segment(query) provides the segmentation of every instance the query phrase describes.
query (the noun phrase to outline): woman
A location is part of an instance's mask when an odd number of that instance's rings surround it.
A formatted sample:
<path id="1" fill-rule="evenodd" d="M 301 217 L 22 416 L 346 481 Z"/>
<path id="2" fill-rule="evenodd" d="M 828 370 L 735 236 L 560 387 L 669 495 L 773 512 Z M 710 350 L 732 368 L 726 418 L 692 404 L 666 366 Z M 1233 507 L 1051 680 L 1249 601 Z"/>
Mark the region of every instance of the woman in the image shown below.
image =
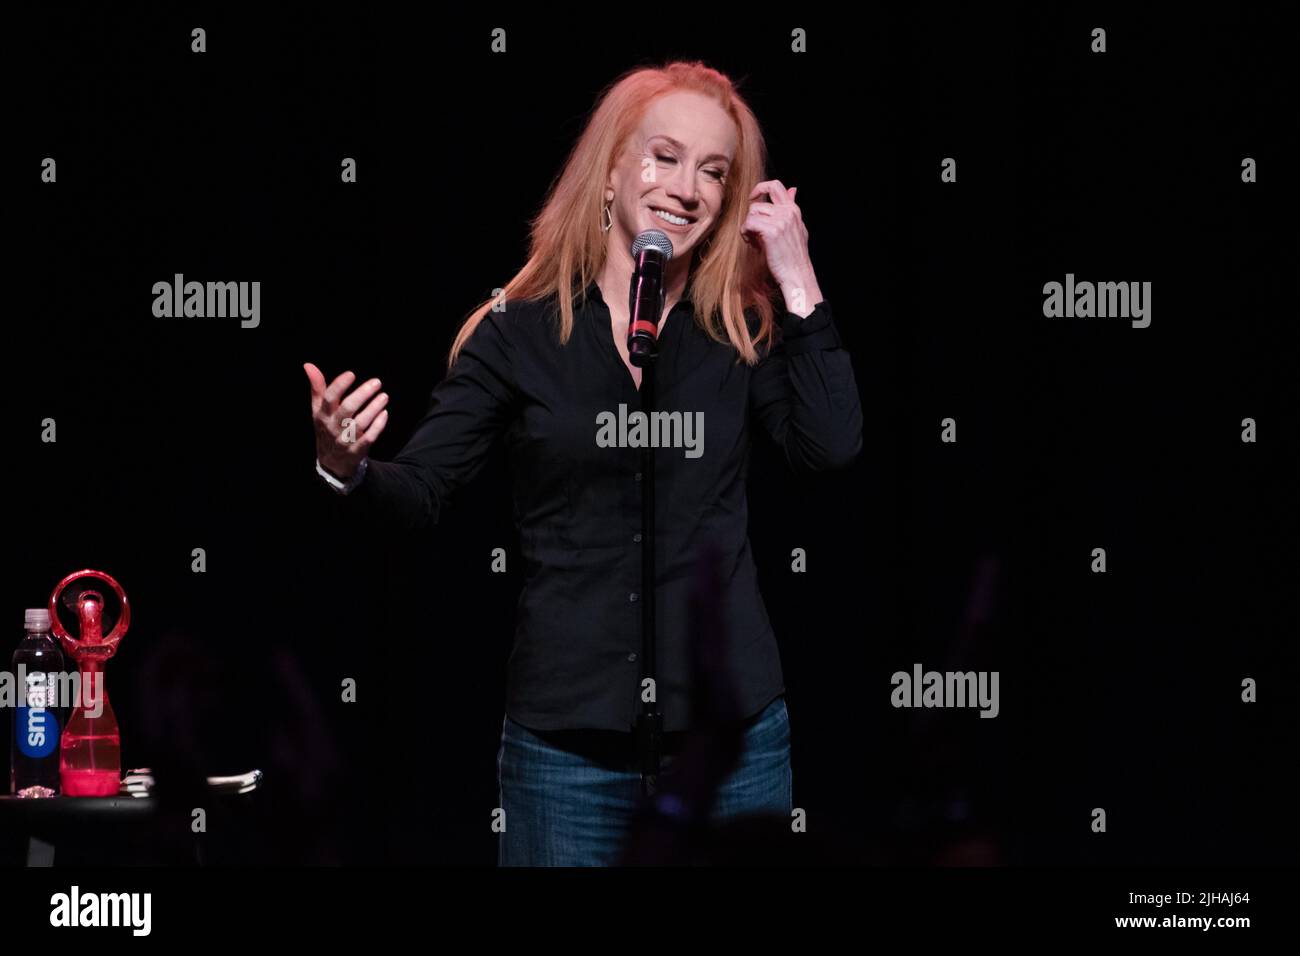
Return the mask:
<path id="1" fill-rule="evenodd" d="M 320 474 L 336 489 L 380 514 L 414 526 L 434 526 L 453 491 L 475 476 L 498 435 L 508 442 L 525 578 L 508 672 L 506 713 L 497 767 L 506 827 L 499 842 L 501 864 L 606 864 L 614 861 L 640 793 L 632 730 L 640 700 L 641 449 L 626 435 L 612 443 L 596 422 L 638 410 L 641 370 L 629 362 L 626 342 L 633 238 L 655 228 L 672 240 L 656 370 L 656 405 L 704 426 L 688 448 L 656 448 L 657 698 L 670 742 L 693 723 L 687 609 L 692 563 L 706 546 L 722 554 L 723 666 L 744 724 L 741 758 L 716 795 L 711 818 L 719 822 L 751 811 L 791 812 L 789 730 L 777 644 L 759 593 L 746 530 L 750 425 L 756 423 L 780 446 L 792 468 L 808 471 L 844 466 L 861 450 L 861 413 L 853 372 L 812 268 L 795 189 L 763 178 L 766 154 L 758 123 L 727 77 L 701 64 L 681 62 L 630 71 L 606 89 L 533 224 L 529 259 L 499 295 L 477 306 L 452 344 L 447 377 L 435 388 L 429 410 L 400 454 L 390 462 L 370 461 L 367 454 L 389 417 L 378 378 L 359 385 L 349 370 L 330 383 L 308 362 Z"/>

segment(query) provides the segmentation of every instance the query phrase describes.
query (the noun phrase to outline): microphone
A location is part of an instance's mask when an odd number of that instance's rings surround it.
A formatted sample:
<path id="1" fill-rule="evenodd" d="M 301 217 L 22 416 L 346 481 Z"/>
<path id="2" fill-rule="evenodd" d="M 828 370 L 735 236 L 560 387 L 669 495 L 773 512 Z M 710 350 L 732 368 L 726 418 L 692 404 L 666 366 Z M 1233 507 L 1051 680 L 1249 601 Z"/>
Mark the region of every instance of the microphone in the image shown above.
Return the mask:
<path id="1" fill-rule="evenodd" d="M 629 323 L 627 343 L 630 362 L 639 369 L 657 358 L 658 324 L 663 310 L 665 295 L 664 273 L 673 253 L 672 243 L 661 230 L 653 229 L 641 232 L 634 240 L 631 249 L 634 264 L 629 293 Z"/>

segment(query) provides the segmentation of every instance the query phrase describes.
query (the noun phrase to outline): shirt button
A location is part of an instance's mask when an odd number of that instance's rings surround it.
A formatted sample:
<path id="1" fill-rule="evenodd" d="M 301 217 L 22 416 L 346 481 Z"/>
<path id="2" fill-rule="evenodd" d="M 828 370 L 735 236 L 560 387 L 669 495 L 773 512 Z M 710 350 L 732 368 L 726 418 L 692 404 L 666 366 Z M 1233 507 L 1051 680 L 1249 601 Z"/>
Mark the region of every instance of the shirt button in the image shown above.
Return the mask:
<path id="1" fill-rule="evenodd" d="M 635 481 L 640 482 L 642 479 L 642 474 L 639 470 L 634 476 Z"/>
<path id="2" fill-rule="evenodd" d="M 637 592 L 631 592 L 629 595 L 629 601 L 634 603 L 638 600 L 638 596 Z"/>
<path id="3" fill-rule="evenodd" d="M 628 662 L 636 662 L 639 656 L 634 652 L 628 654 L 627 658 Z"/>
<path id="4" fill-rule="evenodd" d="M 639 531 L 638 533 L 634 534 L 633 539 L 634 542 L 639 543 L 642 541 L 642 535 Z"/>

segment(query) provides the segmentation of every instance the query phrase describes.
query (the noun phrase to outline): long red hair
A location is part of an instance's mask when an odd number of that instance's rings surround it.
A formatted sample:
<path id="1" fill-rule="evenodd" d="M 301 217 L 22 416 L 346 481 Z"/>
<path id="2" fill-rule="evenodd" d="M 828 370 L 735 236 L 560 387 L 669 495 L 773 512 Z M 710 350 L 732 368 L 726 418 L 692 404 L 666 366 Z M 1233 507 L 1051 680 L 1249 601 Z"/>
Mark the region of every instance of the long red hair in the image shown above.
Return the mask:
<path id="1" fill-rule="evenodd" d="M 741 359 L 752 366 L 759 358 L 757 349 L 775 333 L 774 289 L 761 249 L 744 242 L 740 229 L 748 214 L 750 193 L 766 172 L 766 144 L 755 116 L 728 77 L 702 63 L 676 61 L 660 67 L 635 67 L 604 88 L 582 133 L 548 192 L 540 213 L 532 220 L 528 261 L 497 295 L 484 301 L 466 318 L 451 347 L 447 367 L 453 366 L 463 345 L 498 300 L 540 301 L 555 295 L 559 306 L 559 336 L 562 344 L 568 342 L 573 326 L 574 301 L 604 270 L 607 237 L 601 227 L 604 189 L 622 146 L 640 123 L 651 101 L 680 89 L 705 94 L 719 102 L 737 126 L 737 149 L 725 182 L 722 211 L 702 246 L 708 246 L 703 261 L 697 246 L 689 279 L 696 323 L 714 340 L 733 345 Z M 753 309 L 759 321 L 756 335 L 751 336 L 744 312 Z"/>

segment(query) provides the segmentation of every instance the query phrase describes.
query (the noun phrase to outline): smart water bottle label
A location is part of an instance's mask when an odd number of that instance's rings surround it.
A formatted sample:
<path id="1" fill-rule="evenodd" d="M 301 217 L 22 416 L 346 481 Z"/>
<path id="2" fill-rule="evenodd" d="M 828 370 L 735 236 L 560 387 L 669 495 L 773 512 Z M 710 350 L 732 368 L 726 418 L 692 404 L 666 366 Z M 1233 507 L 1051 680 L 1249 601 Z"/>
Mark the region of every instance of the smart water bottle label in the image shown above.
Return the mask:
<path id="1" fill-rule="evenodd" d="M 26 704 L 17 708 L 17 718 L 15 722 L 17 744 L 22 754 L 31 758 L 40 758 L 48 756 L 58 748 L 60 730 L 56 714 L 46 706 L 50 701 L 50 688 L 46 673 L 34 672 L 27 675 Z"/>

